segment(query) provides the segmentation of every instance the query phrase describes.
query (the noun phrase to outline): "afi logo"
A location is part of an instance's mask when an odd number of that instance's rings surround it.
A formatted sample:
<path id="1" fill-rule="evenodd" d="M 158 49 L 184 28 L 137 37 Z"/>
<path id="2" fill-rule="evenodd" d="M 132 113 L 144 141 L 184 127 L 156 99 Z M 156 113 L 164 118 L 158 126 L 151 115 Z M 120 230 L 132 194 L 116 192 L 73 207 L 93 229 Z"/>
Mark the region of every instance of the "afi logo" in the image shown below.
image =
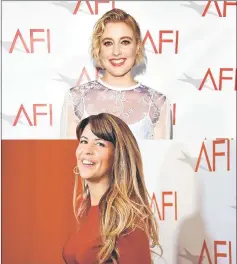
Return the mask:
<path id="1" fill-rule="evenodd" d="M 9 53 L 12 53 L 15 46 L 17 40 L 19 39 L 22 43 L 27 54 L 28 53 L 34 53 L 34 48 L 35 42 L 46 42 L 47 48 L 48 53 L 50 53 L 51 48 L 50 47 L 50 30 L 48 29 L 30 29 L 30 38 L 29 49 L 24 38 L 22 34 L 18 28 L 10 48 Z M 37 36 L 39 36 L 42 38 L 35 38 L 35 34 L 37 34 Z M 39 35 L 39 32 L 40 33 L 42 34 Z"/>
<path id="2" fill-rule="evenodd" d="M 194 264 L 201 263 L 203 262 L 198 262 L 199 259 L 200 261 L 200 256 L 192 254 L 188 249 L 184 248 L 185 253 L 180 253 L 179 256 L 187 260 L 191 263 Z M 203 256 L 202 261 L 204 258 Z"/>
<path id="3" fill-rule="evenodd" d="M 203 90 L 202 89 L 208 77 L 210 78 L 212 83 L 215 90 L 221 91 L 223 86 L 223 80 L 232 80 L 234 81 L 233 83 L 235 92 L 237 89 L 237 79 L 236 77 L 237 73 L 237 69 L 231 68 L 220 68 L 219 73 L 219 77 L 217 81 L 215 81 L 215 79 L 212 73 L 210 68 L 209 67 L 200 85 L 199 90 Z M 227 76 L 224 74 L 228 74 L 229 73 L 225 73 L 228 72 L 233 75 L 233 74 L 235 75 L 234 80 L 233 77 L 234 76 Z M 224 75 L 226 76 L 223 76 Z"/>
<path id="4" fill-rule="evenodd" d="M 91 7 L 90 1 L 86 0 L 87 1 L 83 1 L 84 4 L 84 2 L 86 3 L 91 15 L 96 15 L 100 12 L 98 11 L 99 9 L 99 4 L 106 3 L 110 3 L 111 1 L 112 5 L 112 9 L 116 8 L 115 7 L 115 1 L 113 0 L 112 1 L 106 0 L 95 0 L 94 2 L 95 6 L 94 7 L 94 12 L 92 7 L 92 5 Z M 80 7 L 82 1 L 77 1 L 77 3 L 74 11 L 73 14 L 77 14 L 78 11 Z"/>
<path id="5" fill-rule="evenodd" d="M 177 221 L 177 217 L 178 213 L 177 208 L 177 192 L 168 191 L 164 192 L 166 191 L 162 192 L 161 203 L 158 203 L 156 197 L 155 193 L 152 194 L 151 208 L 153 204 L 154 205 L 156 210 L 157 210 L 158 216 L 160 221 L 166 220 L 165 208 L 168 207 L 172 207 L 173 214 L 174 216 L 174 220 Z M 169 197 L 168 199 L 173 201 L 171 202 L 167 202 L 167 197 Z"/>
<path id="6" fill-rule="evenodd" d="M 14 121 L 13 126 L 16 126 L 18 123 L 19 119 L 23 119 L 21 117 L 21 115 L 24 115 L 30 126 L 37 126 L 37 116 L 41 115 L 48 116 L 49 121 L 49 125 L 51 126 L 53 125 L 52 112 L 52 104 L 33 104 L 32 110 L 30 113 L 32 117 L 33 115 L 32 121 L 31 119 L 27 113 L 27 112 L 23 104 L 22 103 L 19 109 L 15 120 Z M 39 107 L 40 108 L 43 108 L 43 112 L 38 112 Z"/>
<path id="7" fill-rule="evenodd" d="M 207 13 L 209 8 L 210 8 L 210 6 L 214 4 L 216 10 L 219 17 L 226 17 L 227 15 L 227 7 L 229 6 L 233 6 L 230 8 L 236 8 L 237 4 L 237 2 L 236 1 L 213 1 L 209 0 L 206 5 L 204 10 L 202 14 L 203 17 L 205 17 Z M 221 9 L 218 3 L 218 2 L 220 3 L 221 2 L 222 4 L 222 11 Z M 233 7 L 234 6 L 236 7 Z"/>
<path id="8" fill-rule="evenodd" d="M 156 46 L 153 38 L 149 30 L 146 33 L 144 38 L 143 41 L 144 47 L 146 43 L 149 39 L 150 44 L 151 43 L 153 50 L 155 54 L 162 54 L 163 50 L 163 47 L 164 43 L 172 43 L 173 47 L 174 45 L 174 51 L 176 55 L 178 53 L 179 37 L 179 31 L 167 30 L 160 30 L 158 34 L 158 43 L 160 43 Z"/>
<path id="9" fill-rule="evenodd" d="M 89 75 L 87 70 L 85 66 L 84 66 L 81 72 L 78 80 L 77 81 L 76 85 L 80 85 L 82 82 L 84 78 L 85 77 L 88 82 L 92 80 Z M 96 68 L 95 77 L 95 79 L 98 79 L 99 77 L 99 70 L 100 69 Z"/>
<path id="10" fill-rule="evenodd" d="M 199 259 L 198 264 L 201 264 L 202 262 L 203 257 L 205 256 L 208 261 L 209 264 L 218 264 L 218 261 L 221 257 L 222 259 L 224 258 L 228 260 L 228 264 L 232 264 L 232 254 L 231 241 L 224 241 L 214 240 L 214 244 L 212 249 L 208 249 L 208 247 L 206 241 L 204 240 L 201 251 Z M 224 245 L 225 247 L 225 251 L 220 252 L 219 250 L 219 246 L 220 246 L 223 248 Z M 213 255 L 214 261 L 213 263 L 211 256 L 213 254 L 209 253 L 211 252 L 214 251 L 214 257 Z"/>
<path id="11" fill-rule="evenodd" d="M 85 82 L 88 82 L 92 80 L 100 78 L 99 77 L 100 68 L 99 70 L 97 67 L 95 73 L 89 73 L 89 72 L 84 65 L 79 75 L 79 78 L 71 78 L 64 75 L 60 73 L 58 73 L 58 74 L 60 78 L 54 80 L 68 84 L 70 88 L 75 86 L 79 86 L 81 84 Z M 93 74 L 94 76 L 94 77 L 92 76 Z M 92 77 L 94 78 L 91 78 Z"/>
<path id="12" fill-rule="evenodd" d="M 211 164 L 208 154 L 205 144 L 205 142 L 203 142 L 201 148 L 197 162 L 195 170 L 195 172 L 197 172 L 199 168 L 201 160 L 202 155 L 204 154 L 204 156 L 207 162 L 209 172 L 210 171 L 216 171 L 216 158 L 217 156 L 224 157 L 226 156 L 227 171 L 230 171 L 230 139 L 226 138 L 227 139 L 221 138 L 223 139 L 217 139 L 213 141 L 212 142 L 212 154 L 211 152 L 212 160 L 212 167 Z M 217 152 L 216 147 L 216 146 L 220 144 L 226 146 L 226 151 L 224 152 Z"/>

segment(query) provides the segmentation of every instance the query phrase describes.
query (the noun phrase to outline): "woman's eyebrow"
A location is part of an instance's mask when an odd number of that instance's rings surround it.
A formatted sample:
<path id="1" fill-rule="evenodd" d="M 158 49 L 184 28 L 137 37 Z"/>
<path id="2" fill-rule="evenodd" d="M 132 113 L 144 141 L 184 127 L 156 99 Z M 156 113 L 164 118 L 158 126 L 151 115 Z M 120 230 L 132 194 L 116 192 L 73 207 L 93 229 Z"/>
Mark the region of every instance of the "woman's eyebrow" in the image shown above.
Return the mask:
<path id="1" fill-rule="evenodd" d="M 98 140 L 107 141 L 101 138 L 96 138 L 93 140 L 98 141 Z M 82 139 L 83 138 L 88 140 L 88 138 L 84 136 L 81 136 L 80 139 Z"/>
<path id="2" fill-rule="evenodd" d="M 102 41 L 107 40 L 114 40 L 111 38 L 105 37 L 107 38 L 103 38 Z"/>
<path id="3" fill-rule="evenodd" d="M 133 40 L 133 38 L 129 36 L 125 36 L 119 39 L 128 39 Z"/>
<path id="4" fill-rule="evenodd" d="M 97 141 L 99 140 L 103 141 L 107 141 L 101 138 L 97 138 L 93 140 Z"/>
<path id="5" fill-rule="evenodd" d="M 133 40 L 133 38 L 129 36 L 124 36 L 120 38 L 120 40 L 124 39 L 128 39 Z M 102 41 L 102 42 L 106 40 L 113 40 L 113 38 L 105 37 L 107 38 L 103 38 Z"/>

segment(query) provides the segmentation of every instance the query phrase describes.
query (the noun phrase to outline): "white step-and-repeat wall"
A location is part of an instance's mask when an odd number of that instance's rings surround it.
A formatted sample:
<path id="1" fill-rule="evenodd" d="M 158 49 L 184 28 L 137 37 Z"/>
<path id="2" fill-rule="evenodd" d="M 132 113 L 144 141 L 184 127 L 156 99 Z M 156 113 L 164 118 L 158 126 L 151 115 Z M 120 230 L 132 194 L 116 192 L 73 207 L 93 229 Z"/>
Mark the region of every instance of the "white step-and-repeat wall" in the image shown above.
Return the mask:
<path id="1" fill-rule="evenodd" d="M 216 140 L 184 142 L 170 141 L 147 141 L 139 142 L 141 148 L 144 163 L 145 177 L 147 187 L 152 198 L 152 207 L 155 211 L 159 223 L 160 233 L 160 242 L 164 251 L 164 259 L 157 258 L 155 264 L 165 263 L 172 264 L 232 264 L 236 263 L 236 140 L 219 139 Z"/>
<path id="2" fill-rule="evenodd" d="M 94 68 L 89 52 L 90 41 L 94 24 L 103 13 L 114 7 L 123 9 L 135 17 L 141 27 L 147 58 L 146 72 L 136 76 L 136 79 L 148 86 L 167 95 L 172 105 L 174 130 L 174 139 L 181 140 L 220 137 L 235 137 L 235 127 L 236 63 L 236 2 L 219 1 L 119 1 L 30 1 L 28 2 L 3 2 L 3 50 L 2 54 L 3 70 L 3 105 L 2 109 L 3 121 L 3 138 L 7 139 L 22 138 L 60 138 L 60 116 L 65 93 L 73 86 L 97 78 L 98 74 Z"/>
<path id="3" fill-rule="evenodd" d="M 236 39 L 236 1 L 46 1 L 12 2 L 2 2 L 2 135 L 3 139 L 60 139 L 60 115 L 65 94 L 70 87 L 98 78 L 98 73 L 93 67 L 89 52 L 90 41 L 94 24 L 104 13 L 114 7 L 123 9 L 134 17 L 141 27 L 147 59 L 146 72 L 135 77 L 148 86 L 167 95 L 171 103 L 173 114 L 173 141 L 143 141 L 139 142 L 143 156 L 146 182 L 153 199 L 153 205 L 156 210 L 159 222 L 161 243 L 164 249 L 164 259 L 168 264 L 209 263 L 215 264 L 219 263 L 234 264 L 236 257 L 236 178 L 235 174 L 236 158 L 235 136 L 236 132 Z M 154 263 L 160 263 L 161 259 Z"/>

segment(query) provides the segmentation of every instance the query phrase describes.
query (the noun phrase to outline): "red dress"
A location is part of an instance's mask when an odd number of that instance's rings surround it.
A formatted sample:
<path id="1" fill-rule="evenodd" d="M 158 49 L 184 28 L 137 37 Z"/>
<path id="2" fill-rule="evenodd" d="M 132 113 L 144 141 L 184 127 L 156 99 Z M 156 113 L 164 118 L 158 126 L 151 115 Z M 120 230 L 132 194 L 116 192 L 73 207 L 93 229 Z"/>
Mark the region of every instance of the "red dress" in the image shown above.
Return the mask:
<path id="1" fill-rule="evenodd" d="M 63 257 L 66 264 L 98 264 L 98 261 L 96 260 L 99 249 L 99 245 L 101 244 L 100 231 L 100 218 L 99 205 L 95 206 L 91 206 L 88 213 L 82 221 L 80 229 L 74 234 L 70 237 L 65 246 L 63 250 Z M 151 264 L 151 258 L 150 254 L 149 241 L 147 236 L 145 232 L 138 228 L 126 235 L 122 236 L 118 239 L 117 244 L 120 255 L 118 262 L 120 264 Z M 105 263 L 109 264 L 113 264 L 112 260 Z"/>

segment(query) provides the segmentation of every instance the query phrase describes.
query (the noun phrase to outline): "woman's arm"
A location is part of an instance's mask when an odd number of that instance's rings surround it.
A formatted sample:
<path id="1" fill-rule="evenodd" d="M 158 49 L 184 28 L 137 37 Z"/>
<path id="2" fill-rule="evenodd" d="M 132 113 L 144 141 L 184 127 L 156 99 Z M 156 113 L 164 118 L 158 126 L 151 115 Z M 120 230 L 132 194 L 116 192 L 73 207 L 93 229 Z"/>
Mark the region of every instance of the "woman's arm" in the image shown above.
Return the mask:
<path id="1" fill-rule="evenodd" d="M 118 260 L 119 264 L 151 264 L 151 255 L 150 251 L 149 240 L 147 235 L 144 231 L 139 228 L 136 228 L 135 230 L 127 234 L 120 237 L 119 238 L 117 244 L 119 252 L 120 255 Z"/>
<path id="2" fill-rule="evenodd" d="M 61 114 L 60 133 L 60 137 L 65 139 L 67 138 L 76 139 L 76 128 L 79 122 L 80 122 L 79 118 L 75 115 L 73 103 L 71 96 L 70 91 L 68 91 L 65 96 Z"/>
<path id="3" fill-rule="evenodd" d="M 172 139 L 173 137 L 173 133 L 172 128 L 173 130 L 172 123 L 172 116 L 170 104 L 166 97 L 166 99 L 162 106 L 161 106 L 159 119 L 158 120 L 156 123 L 154 128 L 153 139 L 157 140 L 158 139 Z"/>

